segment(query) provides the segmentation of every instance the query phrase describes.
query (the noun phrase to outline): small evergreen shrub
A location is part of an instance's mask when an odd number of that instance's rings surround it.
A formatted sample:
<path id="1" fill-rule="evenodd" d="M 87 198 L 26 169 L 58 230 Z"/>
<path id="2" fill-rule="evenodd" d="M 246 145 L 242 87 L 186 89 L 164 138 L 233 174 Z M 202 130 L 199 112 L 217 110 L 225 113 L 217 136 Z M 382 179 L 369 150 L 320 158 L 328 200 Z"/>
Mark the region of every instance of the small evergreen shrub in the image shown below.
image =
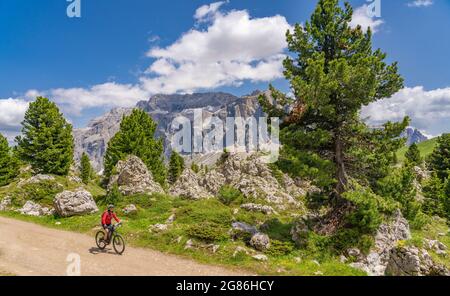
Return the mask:
<path id="1" fill-rule="evenodd" d="M 220 188 L 218 195 L 218 199 L 224 204 L 229 206 L 230 205 L 234 203 L 241 203 L 244 197 L 242 193 L 237 189 L 233 187 L 228 185 L 225 185 Z"/>
<path id="2" fill-rule="evenodd" d="M 210 243 L 223 241 L 228 239 L 228 236 L 226 232 L 226 228 L 219 224 L 211 222 L 204 222 L 192 225 L 188 228 L 187 232 L 190 237 L 203 241 Z"/>
<path id="3" fill-rule="evenodd" d="M 265 253 L 271 256 L 275 257 L 282 256 L 286 255 L 290 253 L 294 250 L 294 244 L 291 242 L 284 242 L 276 240 L 271 240 L 270 247 L 270 248 L 265 251 Z"/>

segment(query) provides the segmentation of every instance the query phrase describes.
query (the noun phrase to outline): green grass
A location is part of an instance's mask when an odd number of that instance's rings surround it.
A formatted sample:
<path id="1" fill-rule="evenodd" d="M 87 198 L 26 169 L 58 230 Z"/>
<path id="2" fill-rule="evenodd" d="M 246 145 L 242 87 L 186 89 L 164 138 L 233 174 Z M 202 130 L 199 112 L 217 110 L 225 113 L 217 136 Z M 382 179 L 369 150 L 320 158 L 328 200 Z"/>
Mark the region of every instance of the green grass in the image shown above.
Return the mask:
<path id="1" fill-rule="evenodd" d="M 437 143 L 437 138 L 433 138 L 433 139 L 428 140 L 418 144 L 418 147 L 422 157 L 426 157 L 432 153 Z M 408 148 L 406 146 L 398 150 L 397 155 L 398 161 L 402 163 L 405 159 L 405 153 L 407 152 Z"/>

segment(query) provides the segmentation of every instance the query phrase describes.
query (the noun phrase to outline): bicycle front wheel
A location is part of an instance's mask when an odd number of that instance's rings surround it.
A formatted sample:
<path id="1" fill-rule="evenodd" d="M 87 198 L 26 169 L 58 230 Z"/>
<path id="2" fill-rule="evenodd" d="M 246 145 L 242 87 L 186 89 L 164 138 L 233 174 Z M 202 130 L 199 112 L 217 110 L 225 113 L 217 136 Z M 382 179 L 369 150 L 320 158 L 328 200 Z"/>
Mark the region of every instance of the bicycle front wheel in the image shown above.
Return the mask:
<path id="1" fill-rule="evenodd" d="M 125 242 L 122 236 L 120 235 L 115 235 L 113 239 L 113 247 L 116 253 L 120 255 L 125 251 Z"/>

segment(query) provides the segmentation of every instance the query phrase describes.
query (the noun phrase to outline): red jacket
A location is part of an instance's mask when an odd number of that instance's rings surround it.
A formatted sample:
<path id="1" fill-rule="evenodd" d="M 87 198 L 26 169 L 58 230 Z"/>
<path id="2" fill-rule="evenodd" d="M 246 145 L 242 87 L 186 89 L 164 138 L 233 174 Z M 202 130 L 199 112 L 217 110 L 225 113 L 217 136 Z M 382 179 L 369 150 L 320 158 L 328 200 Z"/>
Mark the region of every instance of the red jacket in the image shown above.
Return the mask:
<path id="1" fill-rule="evenodd" d="M 102 225 L 110 225 L 113 218 L 119 223 L 120 221 L 114 212 L 110 213 L 109 211 L 105 211 L 102 215 L 101 219 Z"/>

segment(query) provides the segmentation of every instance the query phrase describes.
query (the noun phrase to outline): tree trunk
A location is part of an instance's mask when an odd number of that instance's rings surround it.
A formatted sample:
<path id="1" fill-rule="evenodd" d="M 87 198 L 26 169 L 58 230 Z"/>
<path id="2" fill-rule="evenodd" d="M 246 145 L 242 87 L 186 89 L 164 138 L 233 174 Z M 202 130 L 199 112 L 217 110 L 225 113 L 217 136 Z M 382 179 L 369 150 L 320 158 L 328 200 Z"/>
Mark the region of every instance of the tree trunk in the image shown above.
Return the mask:
<path id="1" fill-rule="evenodd" d="M 346 172 L 344 160 L 343 145 L 339 135 L 338 134 L 335 139 L 335 153 L 336 173 L 336 177 L 337 183 L 335 187 L 335 193 L 340 200 L 341 195 L 345 192 L 348 181 L 347 173 Z"/>

